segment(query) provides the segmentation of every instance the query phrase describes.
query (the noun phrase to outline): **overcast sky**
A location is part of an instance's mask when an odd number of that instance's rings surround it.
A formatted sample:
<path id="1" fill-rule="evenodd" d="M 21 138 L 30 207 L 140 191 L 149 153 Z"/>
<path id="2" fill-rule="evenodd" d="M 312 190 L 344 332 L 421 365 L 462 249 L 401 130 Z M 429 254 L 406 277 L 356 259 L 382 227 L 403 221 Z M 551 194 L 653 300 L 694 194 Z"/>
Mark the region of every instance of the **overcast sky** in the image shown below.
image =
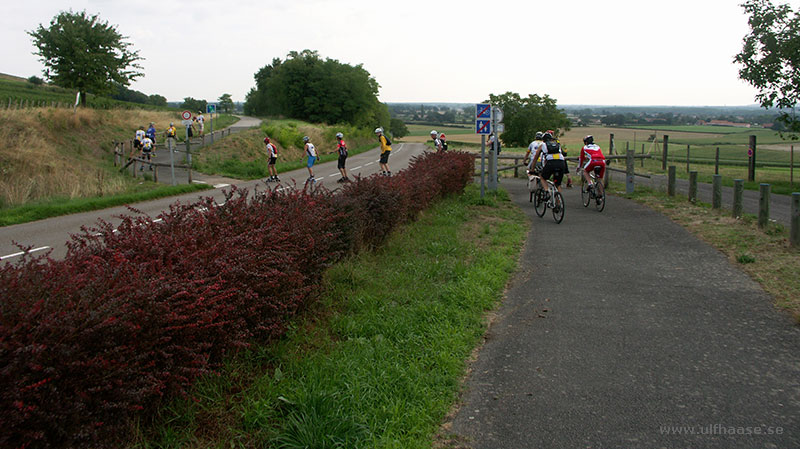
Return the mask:
<path id="1" fill-rule="evenodd" d="M 213 101 L 226 92 L 239 102 L 254 85 L 253 74 L 276 57 L 284 58 L 289 51 L 311 49 L 328 58 L 364 66 L 381 85 L 380 99 L 385 102 L 481 102 L 491 93 L 548 94 L 562 104 L 633 105 L 753 105 L 755 90 L 737 78 L 737 67 L 732 61 L 749 29 L 739 0 L 562 0 L 558 1 L 504 0 L 338 0 L 191 0 L 134 1 L 100 0 L 20 0 L 6 2 L 0 21 L 0 38 L 3 43 L 1 72 L 24 77 L 43 74 L 28 32 L 48 23 L 59 11 L 71 9 L 99 15 L 117 28 L 142 55 L 145 74 L 130 87 L 148 94 L 161 94 L 173 102 L 189 96 Z M 788 1 L 796 11 L 800 0 Z"/>

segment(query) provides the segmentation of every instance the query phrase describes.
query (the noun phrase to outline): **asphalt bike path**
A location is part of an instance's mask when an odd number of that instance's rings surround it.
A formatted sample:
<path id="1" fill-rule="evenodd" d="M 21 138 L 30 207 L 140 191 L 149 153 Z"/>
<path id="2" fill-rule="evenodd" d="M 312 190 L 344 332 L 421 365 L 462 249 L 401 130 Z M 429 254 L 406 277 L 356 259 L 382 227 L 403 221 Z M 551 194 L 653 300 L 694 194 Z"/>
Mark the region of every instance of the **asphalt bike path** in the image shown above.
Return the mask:
<path id="1" fill-rule="evenodd" d="M 773 307 L 771 297 L 721 254 L 667 218 L 632 201 L 610 196 L 603 212 L 581 206 L 579 188 L 564 189 L 566 211 L 563 223 L 555 224 L 549 211 L 543 218 L 536 217 L 524 180 L 504 179 L 500 182 L 533 223 L 520 261 L 520 265 L 470 373 L 460 405 L 449 432 L 466 448 L 798 448 L 800 439 L 800 331 L 787 315 Z"/>
<path id="2" fill-rule="evenodd" d="M 70 235 L 80 233 L 82 226 L 94 226 L 100 219 L 116 225 L 121 221 L 117 216 L 133 214 L 125 205 L 102 210 L 74 214 L 11 226 L 0 227 L 0 263 L 17 260 L 22 254 L 14 242 L 30 248 L 30 252 L 34 254 L 50 251 L 53 258 L 62 258 L 66 253 L 66 242 L 70 239 Z M 218 203 L 224 200 L 223 190 L 228 190 L 233 185 L 253 191 L 256 187 L 261 190 L 269 189 L 302 188 L 308 176 L 307 168 L 303 168 L 278 174 L 282 183 L 265 183 L 261 180 L 247 181 L 235 181 L 213 185 L 216 189 L 197 192 L 133 204 L 131 206 L 149 216 L 155 218 L 163 211 L 167 211 L 170 205 L 179 201 L 184 204 L 195 202 L 204 197 L 213 197 Z M 355 176 L 370 176 L 380 171 L 378 161 L 380 150 L 376 148 L 347 158 L 347 166 L 351 179 Z M 413 157 L 424 152 L 427 148 L 424 144 L 406 143 L 395 143 L 388 163 L 393 172 L 406 168 Z M 341 177 L 335 161 L 314 165 L 316 184 L 334 190 L 341 185 L 335 181 Z M 281 162 L 279 157 L 278 168 Z"/>

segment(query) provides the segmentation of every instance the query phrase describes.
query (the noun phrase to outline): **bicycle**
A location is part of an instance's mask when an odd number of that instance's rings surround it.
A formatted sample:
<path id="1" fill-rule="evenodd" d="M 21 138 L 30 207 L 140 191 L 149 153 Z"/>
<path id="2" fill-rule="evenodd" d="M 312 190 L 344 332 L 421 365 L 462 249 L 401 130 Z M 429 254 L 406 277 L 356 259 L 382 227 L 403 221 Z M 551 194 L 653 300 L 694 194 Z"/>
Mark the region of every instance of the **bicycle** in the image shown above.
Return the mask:
<path id="1" fill-rule="evenodd" d="M 565 205 L 562 194 L 556 188 L 552 181 L 548 180 L 548 189 L 544 190 L 539 186 L 533 194 L 534 208 L 538 217 L 543 217 L 548 207 L 552 209 L 553 218 L 555 222 L 560 224 L 563 220 L 565 209 Z"/>
<path id="2" fill-rule="evenodd" d="M 587 188 L 586 181 L 582 176 L 581 191 L 581 196 L 584 207 L 587 207 L 593 199 L 595 202 L 596 209 L 600 212 L 604 210 L 606 197 L 604 189 L 603 181 L 599 176 L 602 167 L 594 167 L 593 171 L 589 173 L 590 178 L 592 179 L 594 188 Z"/>

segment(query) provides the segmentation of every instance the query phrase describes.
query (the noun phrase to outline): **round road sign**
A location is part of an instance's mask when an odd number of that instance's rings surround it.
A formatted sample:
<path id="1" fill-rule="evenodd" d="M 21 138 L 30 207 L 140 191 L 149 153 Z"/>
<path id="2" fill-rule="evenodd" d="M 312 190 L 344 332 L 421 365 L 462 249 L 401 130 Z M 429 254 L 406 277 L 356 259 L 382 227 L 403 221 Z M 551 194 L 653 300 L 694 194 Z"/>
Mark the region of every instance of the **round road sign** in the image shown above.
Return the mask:
<path id="1" fill-rule="evenodd" d="M 189 120 L 192 118 L 192 114 L 191 111 L 187 110 L 184 110 L 181 114 L 182 119 L 185 120 Z"/>
<path id="2" fill-rule="evenodd" d="M 753 152 L 752 148 L 748 148 L 748 157 L 752 157 L 753 156 Z"/>

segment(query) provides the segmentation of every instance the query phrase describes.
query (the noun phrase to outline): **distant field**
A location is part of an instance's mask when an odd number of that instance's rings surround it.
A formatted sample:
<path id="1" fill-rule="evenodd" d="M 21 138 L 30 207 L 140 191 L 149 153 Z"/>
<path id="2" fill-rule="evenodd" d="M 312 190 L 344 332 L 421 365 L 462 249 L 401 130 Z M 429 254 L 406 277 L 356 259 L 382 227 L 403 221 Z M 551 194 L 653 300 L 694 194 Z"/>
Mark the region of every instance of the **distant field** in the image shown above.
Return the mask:
<path id="1" fill-rule="evenodd" d="M 667 132 L 671 131 L 700 133 L 725 134 L 747 133 L 751 133 L 754 131 L 760 130 L 760 128 L 741 128 L 729 126 L 688 125 L 662 126 L 640 125 L 633 125 L 629 128 L 638 129 L 655 130 Z"/>

